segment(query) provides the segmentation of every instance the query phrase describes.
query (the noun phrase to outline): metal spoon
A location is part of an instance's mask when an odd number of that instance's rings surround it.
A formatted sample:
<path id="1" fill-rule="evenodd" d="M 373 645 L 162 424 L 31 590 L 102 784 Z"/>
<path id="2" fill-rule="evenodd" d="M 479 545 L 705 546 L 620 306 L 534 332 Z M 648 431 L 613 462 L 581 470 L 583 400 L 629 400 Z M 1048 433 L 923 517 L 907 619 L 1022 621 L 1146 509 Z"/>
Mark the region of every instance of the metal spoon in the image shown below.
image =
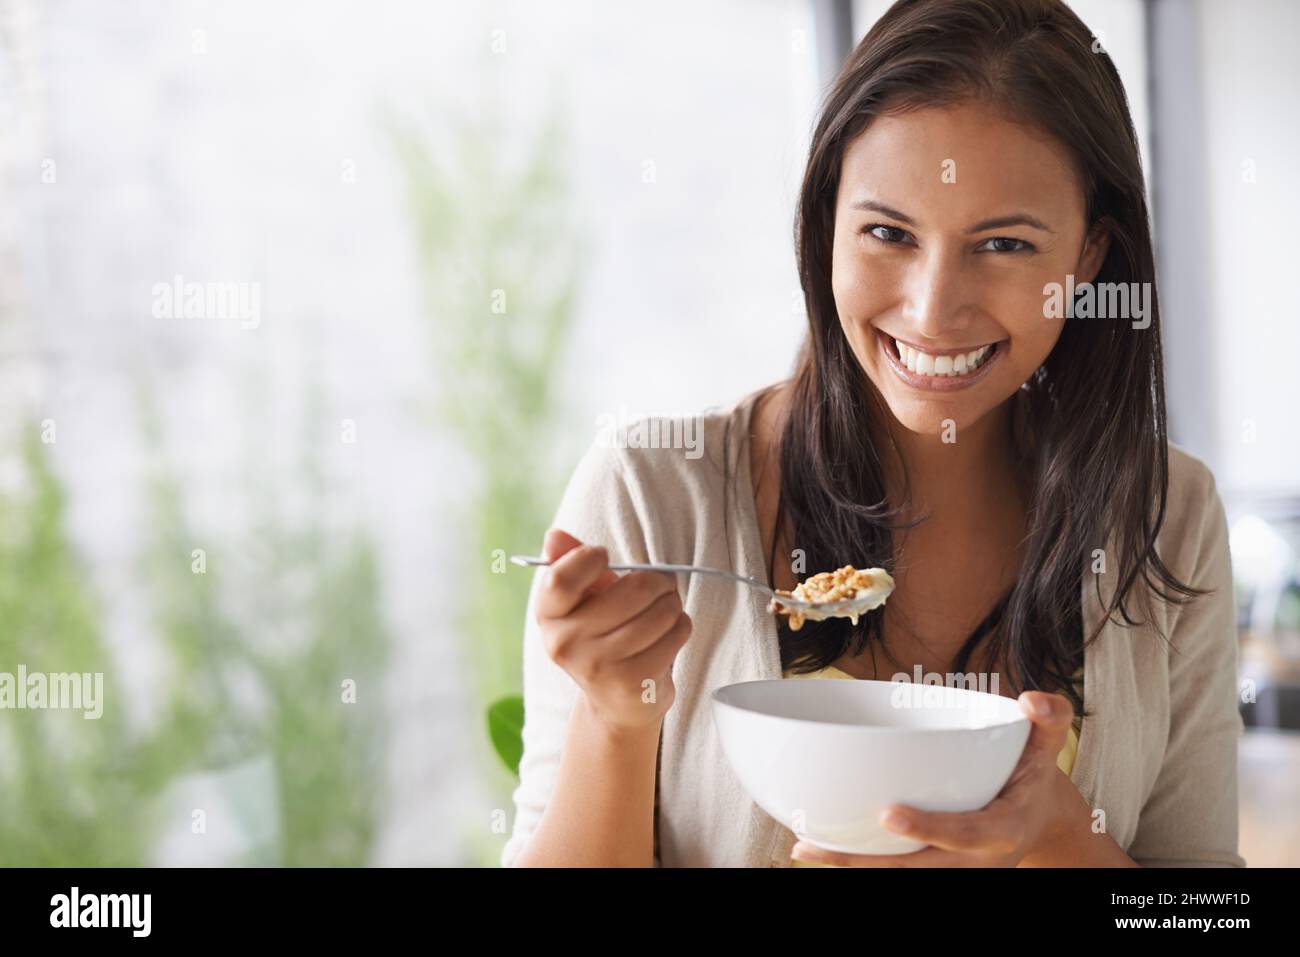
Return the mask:
<path id="1" fill-rule="evenodd" d="M 712 575 L 743 584 L 763 594 L 784 608 L 796 610 L 810 618 L 819 618 L 823 616 L 852 617 L 877 607 L 884 599 L 879 591 L 874 590 L 865 596 L 828 603 L 816 603 L 777 594 L 774 589 L 755 579 L 724 570 L 691 565 L 659 564 L 611 563 L 606 567 L 615 571 L 648 571 Z M 538 557 L 514 555 L 510 559 L 515 565 L 545 567 L 550 565 L 551 561 Z"/>

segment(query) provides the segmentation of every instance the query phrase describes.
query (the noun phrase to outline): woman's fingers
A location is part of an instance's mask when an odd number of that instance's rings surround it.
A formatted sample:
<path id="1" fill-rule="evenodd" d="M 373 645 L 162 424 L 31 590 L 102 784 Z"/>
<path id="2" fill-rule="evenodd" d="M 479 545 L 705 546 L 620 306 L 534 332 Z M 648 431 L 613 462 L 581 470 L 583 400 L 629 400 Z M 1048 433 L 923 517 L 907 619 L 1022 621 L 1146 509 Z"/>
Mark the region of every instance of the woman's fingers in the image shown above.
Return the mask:
<path id="1" fill-rule="evenodd" d="M 858 855 L 827 851 L 801 841 L 797 846 L 801 853 L 799 859 L 850 866 L 887 867 L 985 866 L 988 858 L 979 856 L 1012 851 L 1018 843 L 1017 822 L 1003 809 L 985 809 L 969 812 L 935 812 L 902 805 L 890 805 L 881 815 L 881 824 L 892 832 L 921 842 L 928 846 L 912 854 L 894 855 Z"/>
<path id="2" fill-rule="evenodd" d="M 632 572 L 625 575 L 585 603 L 575 614 L 593 634 L 608 635 L 636 620 L 644 613 L 662 601 L 675 602 L 677 611 L 681 611 L 681 603 L 675 578 L 670 574 L 655 572 Z"/>
<path id="3" fill-rule="evenodd" d="M 537 603 L 537 620 L 549 623 L 556 650 L 566 657 L 573 669 L 590 671 L 595 662 L 611 663 L 644 654 L 677 627 L 681 636 L 680 618 L 685 618 L 674 575 L 639 571 L 621 577 L 609 569 L 606 549 L 587 545 L 560 529 L 549 530 L 544 543 L 544 553 L 552 562 Z M 584 635 L 591 641 L 573 640 Z"/>
<path id="4" fill-rule="evenodd" d="M 554 562 L 571 550 L 584 544 L 579 539 L 560 529 L 552 528 L 547 533 L 543 547 L 543 556 Z M 584 599 L 595 594 L 619 580 L 619 573 L 606 569 L 593 584 L 589 585 L 583 595 Z"/>
<path id="5" fill-rule="evenodd" d="M 537 612 L 539 618 L 559 618 L 567 615 L 586 599 L 589 590 L 599 585 L 608 569 L 608 556 L 604 547 L 584 545 L 565 533 L 560 532 L 554 537 L 548 533 L 546 547 L 553 547 L 559 555 L 546 570 L 547 578 L 538 597 Z"/>
<path id="6" fill-rule="evenodd" d="M 675 590 L 665 592 L 638 613 L 609 632 L 602 634 L 599 640 L 603 653 L 615 659 L 629 658 L 654 644 L 674 626 L 680 616 L 684 614 L 679 596 Z"/>
<path id="7" fill-rule="evenodd" d="M 1074 718 L 1073 709 L 1068 699 L 1061 695 L 1034 691 L 1026 691 L 1020 695 L 1019 700 L 1022 710 L 1031 721 L 1031 732 L 1022 756 L 1022 764 L 1027 760 L 1044 761 L 1054 766 L 1059 753 L 1067 741 L 1069 727 Z M 1038 710 L 1041 705 L 1044 711 Z"/>
<path id="8" fill-rule="evenodd" d="M 558 528 L 550 528 L 544 537 L 543 550 L 543 557 L 551 562 L 555 562 L 565 554 L 583 544 L 579 539 Z"/>
<path id="9" fill-rule="evenodd" d="M 622 667 L 639 680 L 649 677 L 655 677 L 670 669 L 678 653 L 693 632 L 693 621 L 684 611 L 680 611 L 667 630 L 658 638 L 638 653 L 623 660 Z"/>
<path id="10" fill-rule="evenodd" d="M 893 832 L 943 850 L 969 852 L 1009 849 L 1017 844 L 1016 824 L 1001 807 L 967 812 L 946 812 L 928 811 L 908 806 L 892 805 L 881 816 L 881 825 Z"/>
<path id="11" fill-rule="evenodd" d="M 626 599 L 628 576 L 603 593 L 585 603 L 565 620 L 557 624 L 559 641 L 563 643 L 568 635 L 589 635 L 589 640 L 572 643 L 571 666 L 591 680 L 597 668 L 637 671 L 641 678 L 658 676 L 664 663 L 670 664 L 680 644 L 666 638 L 685 616 L 679 596 L 674 587 L 662 592 L 640 611 L 635 610 L 642 598 Z M 602 616 L 590 610 L 608 596 L 612 601 Z M 626 619 L 611 631 L 605 631 L 609 620 Z M 671 650 L 665 650 L 665 645 L 675 645 Z"/>
<path id="12" fill-rule="evenodd" d="M 668 573 L 637 572 L 621 576 L 608 568 L 608 553 L 603 547 L 583 544 L 580 540 L 559 529 L 550 529 L 544 541 L 543 554 L 552 563 L 547 570 L 548 577 L 538 598 L 537 613 L 539 619 L 569 618 L 589 634 L 604 635 L 633 620 L 665 594 L 676 594 L 676 579 Z"/>
<path id="13" fill-rule="evenodd" d="M 867 867 L 886 868 L 979 866 L 967 856 L 932 847 L 924 848 L 913 853 L 894 855 L 860 855 L 827 850 L 802 840 L 797 842 L 792 852 L 794 859 L 807 863 L 826 864 L 843 867 Z"/>

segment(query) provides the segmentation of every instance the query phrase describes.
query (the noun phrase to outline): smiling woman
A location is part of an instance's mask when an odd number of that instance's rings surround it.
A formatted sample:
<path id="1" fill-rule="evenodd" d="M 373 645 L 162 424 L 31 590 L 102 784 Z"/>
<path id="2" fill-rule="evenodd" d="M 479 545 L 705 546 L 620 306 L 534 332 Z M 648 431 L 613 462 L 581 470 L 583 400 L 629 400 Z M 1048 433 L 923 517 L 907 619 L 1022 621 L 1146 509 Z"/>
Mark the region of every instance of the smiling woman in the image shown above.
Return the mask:
<path id="1" fill-rule="evenodd" d="M 832 263 L 832 288 L 846 339 L 897 421 L 914 433 L 936 432 L 946 418 L 960 430 L 998 408 L 1000 419 L 1010 416 L 1005 400 L 1041 366 L 1059 339 L 1065 318 L 1045 319 L 1043 287 L 1069 274 L 1089 283 L 1099 270 L 1109 238 L 1101 225 L 1087 226 L 1083 182 L 1067 148 L 1008 115 L 1005 108 L 975 98 L 954 105 L 878 116 L 868 132 L 851 140 L 842 157 Z"/>
<path id="2" fill-rule="evenodd" d="M 1063 4 L 1052 2 L 942 2 L 897 4 L 861 42 L 829 96 L 816 131 L 800 203 L 797 239 L 811 332 L 792 381 L 775 388 L 759 420 L 781 434 L 769 444 L 767 485 L 777 490 L 764 535 L 771 557 L 797 546 L 817 568 L 856 548 L 898 563 L 898 592 L 881 617 L 866 620 L 854 633 L 837 622 L 781 646 L 786 666 L 814 669 L 879 648 L 953 659 L 960 670 L 978 654 L 987 666 L 1007 668 L 1013 687 L 1059 691 L 1086 714 L 1069 681 L 1083 659 L 1077 598 L 1087 560 L 1113 533 L 1120 544 L 1108 557 L 1119 583 L 1109 610 L 1128 620 L 1132 604 L 1150 621 L 1152 601 L 1192 596 L 1152 548 L 1165 508 L 1168 469 L 1158 321 L 1135 334 L 1121 321 L 1074 322 L 1047 309 L 1043 289 L 1056 282 L 1154 281 L 1154 266 L 1137 142 L 1118 75 L 1104 51 L 1093 52 L 1090 32 Z M 1005 625 L 971 641 L 973 626 L 1005 596 Z"/>
<path id="3" fill-rule="evenodd" d="M 927 847 L 908 855 L 850 855 L 797 847 L 801 860 L 860 866 L 1237 865 L 1236 640 L 1224 511 L 1208 469 L 1166 439 L 1159 304 L 1153 294 L 1141 326 L 1122 316 L 1082 319 L 1046 309 L 1044 290 L 1057 283 L 1154 283 L 1154 259 L 1137 141 L 1118 74 L 1085 25 L 1059 0 L 903 0 L 881 19 L 853 52 L 821 108 L 799 200 L 795 239 L 809 327 L 793 376 L 704 418 L 704 456 L 694 463 L 661 451 L 591 449 L 569 486 L 547 543 L 552 568 L 534 583 L 525 647 L 526 720 L 515 828 L 504 863 L 789 864 L 795 823 L 766 816 L 729 774 L 708 709 L 709 694 L 728 683 L 799 676 L 875 679 L 921 671 L 997 676 L 1000 692 L 1019 699 L 1033 726 L 1016 770 L 992 803 L 972 813 L 863 807 Z M 673 582 L 610 572 L 610 551 L 621 559 L 732 567 L 788 591 L 802 575 L 878 566 L 895 585 L 878 614 L 778 626 L 717 583 L 690 579 L 682 601 Z"/>

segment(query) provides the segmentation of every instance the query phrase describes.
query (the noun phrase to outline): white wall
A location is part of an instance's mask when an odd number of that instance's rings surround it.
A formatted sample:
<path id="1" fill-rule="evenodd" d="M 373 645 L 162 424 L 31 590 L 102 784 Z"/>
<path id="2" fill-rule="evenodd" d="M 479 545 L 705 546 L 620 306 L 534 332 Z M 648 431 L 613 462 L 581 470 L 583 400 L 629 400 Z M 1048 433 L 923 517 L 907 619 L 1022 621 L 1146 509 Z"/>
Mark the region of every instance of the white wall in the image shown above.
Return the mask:
<path id="1" fill-rule="evenodd" d="M 1208 299 L 1212 335 L 1200 347 L 1214 352 L 1215 469 L 1221 486 L 1235 493 L 1300 495 L 1300 375 L 1300 286 L 1297 282 L 1297 225 L 1300 221 L 1300 187 L 1294 170 L 1300 147 L 1297 100 L 1300 95 L 1300 5 L 1289 0 L 1240 0 L 1231 4 L 1205 0 L 1198 4 L 1201 28 L 1206 139 L 1204 145 L 1208 180 L 1204 197 L 1192 207 L 1200 210 L 1211 272 L 1199 293 Z"/>

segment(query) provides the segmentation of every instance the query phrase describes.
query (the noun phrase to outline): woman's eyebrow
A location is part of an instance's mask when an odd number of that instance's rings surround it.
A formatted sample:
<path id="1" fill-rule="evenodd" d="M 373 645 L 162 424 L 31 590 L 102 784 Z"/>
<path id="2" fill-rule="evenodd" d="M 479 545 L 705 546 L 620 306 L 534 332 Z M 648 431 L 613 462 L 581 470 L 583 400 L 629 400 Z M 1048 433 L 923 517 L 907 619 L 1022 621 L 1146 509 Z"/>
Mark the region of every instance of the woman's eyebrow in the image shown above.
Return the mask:
<path id="1" fill-rule="evenodd" d="M 1050 233 L 1055 233 L 1040 220 L 1024 212 L 1018 212 L 1010 215 L 983 220 L 969 229 L 967 233 L 975 233 L 1010 226 L 1023 225 Z"/>
<path id="2" fill-rule="evenodd" d="M 1055 234 L 1053 230 L 1037 218 L 1025 212 L 1017 212 L 1007 215 L 983 220 L 968 229 L 966 233 L 971 234 L 999 228 L 1018 225 L 1025 225 L 1045 232 Z M 876 212 L 914 227 L 916 223 L 912 218 L 885 204 L 870 200 L 864 199 L 853 202 L 850 208 L 854 210 Z"/>
<path id="3" fill-rule="evenodd" d="M 877 212 L 911 226 L 917 225 L 914 220 L 902 213 L 884 204 L 871 200 L 862 199 L 853 203 L 850 208 L 854 210 Z"/>

